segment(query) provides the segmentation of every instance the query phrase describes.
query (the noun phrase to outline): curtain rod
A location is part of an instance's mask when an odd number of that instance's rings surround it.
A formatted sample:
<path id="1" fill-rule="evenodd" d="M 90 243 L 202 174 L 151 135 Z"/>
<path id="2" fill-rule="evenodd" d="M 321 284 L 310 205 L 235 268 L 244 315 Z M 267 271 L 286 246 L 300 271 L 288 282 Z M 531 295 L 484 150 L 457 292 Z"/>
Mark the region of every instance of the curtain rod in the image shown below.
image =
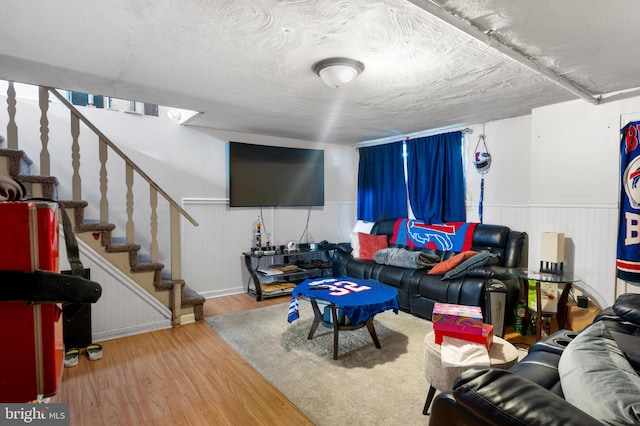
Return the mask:
<path id="1" fill-rule="evenodd" d="M 402 135 L 398 135 L 357 143 L 355 146 L 356 150 L 361 147 L 365 147 L 378 145 L 412 139 L 456 131 L 460 131 L 467 134 L 473 133 L 473 129 L 466 127 L 462 128 L 459 126 L 448 126 L 435 129 L 433 129 Z"/>

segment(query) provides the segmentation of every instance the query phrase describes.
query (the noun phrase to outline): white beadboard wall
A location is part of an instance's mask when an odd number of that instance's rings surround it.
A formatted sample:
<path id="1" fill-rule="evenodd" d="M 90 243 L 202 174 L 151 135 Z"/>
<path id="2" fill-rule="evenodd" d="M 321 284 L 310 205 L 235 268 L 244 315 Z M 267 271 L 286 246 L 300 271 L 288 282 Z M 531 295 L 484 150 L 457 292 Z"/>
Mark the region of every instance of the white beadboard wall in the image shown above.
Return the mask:
<path id="1" fill-rule="evenodd" d="M 592 203 L 569 203 L 561 205 L 551 203 L 485 204 L 483 223 L 499 223 L 516 230 L 527 231 L 529 240 L 528 251 L 528 266 L 536 271 L 539 267 L 541 233 L 546 232 L 563 232 L 567 241 L 565 271 L 580 271 L 575 274 L 581 280 L 575 285 L 591 296 L 602 306 L 610 306 L 618 295 L 625 291 L 616 290 L 615 263 L 618 212 L 617 205 Z M 477 212 L 469 211 L 468 220 L 477 220 Z"/>
<path id="2" fill-rule="evenodd" d="M 260 212 L 260 208 L 229 208 L 228 199 L 218 198 L 184 198 L 182 202 L 183 207 L 199 220 L 199 227 L 182 225 L 182 275 L 190 287 L 207 298 L 239 293 L 246 291 L 249 276 L 246 270 L 242 253 L 250 250 L 253 239 L 253 224 Z M 349 234 L 355 222 L 355 203 L 351 201 L 326 201 L 324 207 L 304 208 L 262 208 L 263 232 L 271 234 L 271 242 L 275 244 L 284 244 L 288 241 L 317 242 L 324 240 L 331 242 L 349 241 Z M 309 230 L 302 238 L 307 220 L 309 216 Z"/>
<path id="3" fill-rule="evenodd" d="M 526 231 L 529 237 L 528 254 L 528 264 L 533 270 L 539 267 L 541 233 L 551 231 L 564 232 L 567 239 L 567 260 L 564 268 L 569 271 L 580 271 L 578 287 L 591 296 L 602 306 L 611 305 L 620 291 L 616 294 L 615 261 L 617 226 L 617 205 L 589 203 L 559 205 L 551 203 L 484 203 L 484 223 L 496 223 L 505 225 L 515 230 Z M 183 260 L 183 275 L 190 286 L 207 298 L 244 292 L 249 278 L 245 268 L 242 252 L 249 250 L 252 239 L 252 225 L 260 209 L 248 209 L 229 208 L 227 199 L 183 199 L 183 206 L 199 218 L 200 227 L 183 226 Z M 328 202 L 323 209 L 312 209 L 309 223 L 309 233 L 315 243 L 325 239 L 331 242 L 348 241 L 354 218 L 355 204 L 351 202 Z M 306 222 L 307 209 L 280 209 L 264 208 L 263 214 L 266 230 L 276 236 L 272 241 L 279 245 L 290 240 L 299 240 Z M 468 211 L 468 220 L 477 222 L 477 206 Z M 236 228 L 236 233 L 227 232 Z"/>

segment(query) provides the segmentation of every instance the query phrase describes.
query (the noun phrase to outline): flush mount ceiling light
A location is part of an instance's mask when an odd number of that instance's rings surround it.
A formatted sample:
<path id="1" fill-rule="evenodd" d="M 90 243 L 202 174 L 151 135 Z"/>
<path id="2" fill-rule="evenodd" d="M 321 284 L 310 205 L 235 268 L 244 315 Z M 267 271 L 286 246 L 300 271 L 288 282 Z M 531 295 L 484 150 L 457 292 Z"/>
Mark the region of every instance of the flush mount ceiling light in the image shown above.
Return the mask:
<path id="1" fill-rule="evenodd" d="M 322 60 L 314 64 L 312 69 L 322 80 L 328 86 L 337 89 L 349 83 L 364 70 L 364 64 L 361 62 L 353 59 L 337 57 L 338 58 L 330 58 Z"/>

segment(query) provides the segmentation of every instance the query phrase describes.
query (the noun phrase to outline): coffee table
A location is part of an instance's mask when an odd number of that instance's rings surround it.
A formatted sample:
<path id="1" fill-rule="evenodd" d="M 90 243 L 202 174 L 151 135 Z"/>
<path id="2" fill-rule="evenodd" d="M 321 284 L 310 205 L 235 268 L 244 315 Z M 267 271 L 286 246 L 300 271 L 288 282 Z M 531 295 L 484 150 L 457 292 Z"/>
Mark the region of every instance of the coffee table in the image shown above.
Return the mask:
<path id="1" fill-rule="evenodd" d="M 374 280 L 362 280 L 350 278 L 328 278 L 324 279 L 308 279 L 296 286 L 292 293 L 291 302 L 288 317 L 290 323 L 298 318 L 298 297 L 310 300 L 314 314 L 314 319 L 307 339 L 312 339 L 317 329 L 320 324 L 333 329 L 334 341 L 333 359 L 338 359 L 338 351 L 339 331 L 359 329 L 366 326 L 376 348 L 381 348 L 375 329 L 373 321 L 376 314 L 392 309 L 397 315 L 399 307 L 397 290 L 393 287 L 386 285 Z M 325 321 L 318 305 L 327 305 L 331 309 L 332 322 Z M 338 318 L 338 310 L 342 310 L 349 321 L 349 325 L 340 325 Z"/>
<path id="2" fill-rule="evenodd" d="M 424 343 L 424 369 L 425 377 L 430 386 L 423 410 L 423 414 L 427 415 L 436 390 L 444 391 L 451 390 L 454 382 L 461 372 L 469 367 L 446 367 L 442 365 L 441 356 L 441 345 L 435 343 L 435 332 L 432 331 L 425 336 Z M 509 342 L 501 338 L 494 336 L 492 345 L 489 351 L 490 365 L 497 368 L 507 369 L 516 364 L 518 360 L 518 350 Z"/>

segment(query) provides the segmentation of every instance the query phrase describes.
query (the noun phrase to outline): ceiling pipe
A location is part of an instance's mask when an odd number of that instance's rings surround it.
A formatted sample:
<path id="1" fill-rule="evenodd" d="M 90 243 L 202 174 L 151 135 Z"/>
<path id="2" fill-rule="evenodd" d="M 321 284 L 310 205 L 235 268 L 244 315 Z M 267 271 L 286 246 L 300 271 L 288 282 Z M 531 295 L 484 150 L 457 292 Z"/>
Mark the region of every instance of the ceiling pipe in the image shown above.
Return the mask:
<path id="1" fill-rule="evenodd" d="M 494 49 L 513 60 L 539 74 L 559 86 L 573 94 L 595 105 L 599 104 L 601 100 L 601 96 L 595 96 L 577 86 L 571 81 L 561 76 L 546 68 L 542 67 L 526 56 L 518 52 L 508 45 L 486 33 L 459 17 L 453 12 L 446 9 L 440 4 L 432 0 L 407 0 L 411 3 L 439 19 Z"/>

